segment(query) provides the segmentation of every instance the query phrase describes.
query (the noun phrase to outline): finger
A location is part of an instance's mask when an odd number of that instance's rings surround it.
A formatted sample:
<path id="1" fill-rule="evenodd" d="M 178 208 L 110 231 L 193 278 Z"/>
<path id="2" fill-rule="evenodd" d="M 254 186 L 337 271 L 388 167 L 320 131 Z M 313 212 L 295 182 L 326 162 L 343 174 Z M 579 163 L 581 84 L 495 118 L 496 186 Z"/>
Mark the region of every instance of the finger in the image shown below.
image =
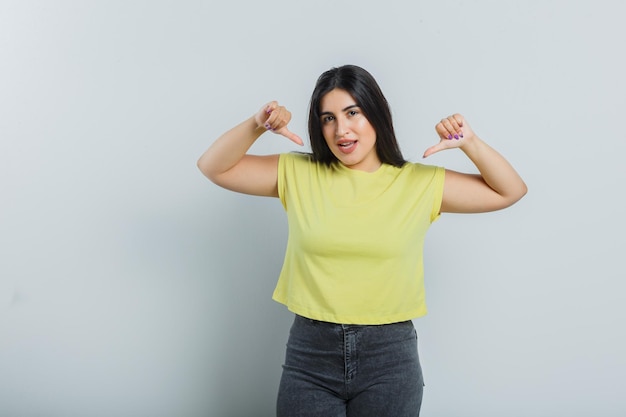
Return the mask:
<path id="1" fill-rule="evenodd" d="M 284 127 L 280 129 L 275 132 L 287 138 L 297 144 L 301 146 L 305 145 L 304 144 L 302 139 L 297 135 L 288 130 L 286 127 Z"/>
<path id="2" fill-rule="evenodd" d="M 440 138 L 444 140 L 449 140 L 453 139 L 453 136 L 454 132 L 447 127 L 446 126 L 445 119 L 441 119 L 443 120 L 437 124 L 435 128 L 436 131 Z"/>
<path id="3" fill-rule="evenodd" d="M 463 127 L 464 121 L 464 119 L 462 115 L 458 113 L 452 116 L 451 116 L 457 123 L 460 127 Z"/>
<path id="4" fill-rule="evenodd" d="M 268 120 L 269 114 L 272 110 L 272 103 L 276 103 L 274 102 L 270 102 L 268 103 L 263 105 L 257 112 L 254 117 L 254 118 L 256 122 L 259 127 L 265 125 L 267 118 Z"/>
<path id="5" fill-rule="evenodd" d="M 454 133 L 453 137 L 458 140 L 458 139 L 463 138 L 463 132 L 462 128 L 463 124 L 463 118 L 460 114 L 456 114 L 454 115 L 449 117 L 448 119 L 453 128 L 455 133 Z"/>
<path id="6" fill-rule="evenodd" d="M 267 130 L 272 130 L 272 126 L 278 116 L 279 110 L 279 108 L 275 106 L 269 106 L 266 111 L 267 115 L 268 115 L 264 125 Z"/>
<path id="7" fill-rule="evenodd" d="M 461 128 L 457 120 L 456 115 L 455 116 L 451 116 L 447 118 L 447 119 L 452 127 L 453 131 L 457 134 L 460 132 Z"/>
<path id="8" fill-rule="evenodd" d="M 464 137 L 463 131 L 463 128 L 465 121 L 462 115 L 461 115 L 457 113 L 451 117 L 454 119 L 458 126 L 457 132 L 461 139 L 462 138 Z"/>
<path id="9" fill-rule="evenodd" d="M 275 101 L 271 101 L 265 106 L 265 110 L 268 115 L 278 107 L 278 103 Z"/>
<path id="10" fill-rule="evenodd" d="M 279 106 L 273 110 L 272 110 L 265 124 L 266 129 L 275 131 L 287 125 L 291 117 L 290 112 L 286 110 L 283 106 Z"/>
<path id="11" fill-rule="evenodd" d="M 425 158 L 433 154 L 442 150 L 446 149 L 444 142 L 441 142 L 436 145 L 430 147 L 424 152 L 423 157 L 424 158 Z"/>
<path id="12" fill-rule="evenodd" d="M 449 139 L 453 139 L 458 140 L 459 138 L 458 129 L 458 125 L 454 119 L 450 117 L 445 119 L 442 122 L 448 132 L 447 138 Z"/>
<path id="13" fill-rule="evenodd" d="M 459 127 L 453 117 L 447 117 L 449 118 L 442 119 L 440 123 L 445 130 L 443 137 L 450 140 L 454 139 L 458 140 L 460 138 L 459 133 Z"/>

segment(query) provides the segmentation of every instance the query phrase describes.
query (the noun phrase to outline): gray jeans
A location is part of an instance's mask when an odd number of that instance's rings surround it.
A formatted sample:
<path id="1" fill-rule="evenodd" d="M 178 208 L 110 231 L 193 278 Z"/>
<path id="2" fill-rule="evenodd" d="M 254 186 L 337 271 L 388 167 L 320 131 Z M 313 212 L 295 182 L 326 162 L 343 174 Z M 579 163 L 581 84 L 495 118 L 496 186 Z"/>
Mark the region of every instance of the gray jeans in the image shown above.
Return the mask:
<path id="1" fill-rule="evenodd" d="M 421 405 L 424 383 L 417 348 L 417 335 L 412 321 L 383 325 L 346 325 L 322 322 L 296 316 L 290 331 L 277 402 L 277 417 L 418 417 Z"/>

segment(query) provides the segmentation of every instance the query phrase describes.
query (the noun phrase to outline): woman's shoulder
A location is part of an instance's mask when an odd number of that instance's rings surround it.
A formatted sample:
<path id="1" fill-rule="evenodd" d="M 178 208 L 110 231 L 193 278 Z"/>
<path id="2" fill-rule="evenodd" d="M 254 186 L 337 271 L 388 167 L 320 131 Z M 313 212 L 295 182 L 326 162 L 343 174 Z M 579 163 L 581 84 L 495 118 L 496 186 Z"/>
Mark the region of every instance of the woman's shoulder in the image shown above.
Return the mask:
<path id="1" fill-rule="evenodd" d="M 311 153 L 301 152 L 297 152 L 293 152 L 280 154 L 280 158 L 285 160 L 286 161 L 292 161 L 296 163 L 309 163 L 313 162 L 313 156 Z"/>
<path id="2" fill-rule="evenodd" d="M 286 168 L 294 169 L 299 170 L 305 170 L 316 169 L 320 168 L 321 163 L 315 160 L 314 156 L 310 153 L 302 152 L 292 152 L 280 154 L 279 163 Z"/>
<path id="3" fill-rule="evenodd" d="M 284 173 L 282 174 L 289 173 L 301 172 L 309 171 L 316 163 L 313 158 L 313 154 L 302 152 L 291 152 L 289 153 L 283 153 L 279 155 L 279 172 Z"/>
<path id="4" fill-rule="evenodd" d="M 407 161 L 403 166 L 398 169 L 409 172 L 416 172 L 420 173 L 429 172 L 434 172 L 445 169 L 439 166 L 421 163 L 422 162 L 415 162 Z"/>
<path id="5" fill-rule="evenodd" d="M 419 162 L 406 162 L 403 166 L 399 168 L 398 178 L 403 178 L 407 181 L 412 182 L 432 182 L 430 181 L 443 182 L 445 175 L 445 170 L 443 167 L 434 165 L 426 164 Z"/>

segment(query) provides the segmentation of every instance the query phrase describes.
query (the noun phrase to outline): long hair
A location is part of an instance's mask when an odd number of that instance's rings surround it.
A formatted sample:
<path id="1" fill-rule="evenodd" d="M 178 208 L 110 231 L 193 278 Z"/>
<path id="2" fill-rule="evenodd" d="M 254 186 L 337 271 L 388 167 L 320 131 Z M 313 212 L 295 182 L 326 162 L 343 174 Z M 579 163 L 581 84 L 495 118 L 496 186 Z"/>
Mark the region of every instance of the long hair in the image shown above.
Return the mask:
<path id="1" fill-rule="evenodd" d="M 346 65 L 325 71 L 318 79 L 310 100 L 308 127 L 311 144 L 313 159 L 329 165 L 337 159 L 330 150 L 323 136 L 320 115 L 321 100 L 326 94 L 334 89 L 344 90 L 350 94 L 376 132 L 376 141 L 375 146 L 378 157 L 381 162 L 400 167 L 406 162 L 401 153 L 394 131 L 389 105 L 378 84 L 371 74 L 362 68 L 352 65 Z"/>

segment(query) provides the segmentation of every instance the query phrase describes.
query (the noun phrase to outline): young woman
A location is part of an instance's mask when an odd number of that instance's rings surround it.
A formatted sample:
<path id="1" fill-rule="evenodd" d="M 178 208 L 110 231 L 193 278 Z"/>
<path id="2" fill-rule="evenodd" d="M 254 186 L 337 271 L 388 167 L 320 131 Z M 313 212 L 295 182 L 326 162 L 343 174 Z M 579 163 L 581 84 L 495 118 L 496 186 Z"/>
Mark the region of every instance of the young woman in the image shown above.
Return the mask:
<path id="1" fill-rule="evenodd" d="M 476 135 L 466 120 L 458 114 L 442 119 L 435 127 L 441 141 L 425 151 L 424 157 L 445 149 L 460 148 L 470 159 L 481 174 L 467 174 L 407 161 L 402 156 L 394 132 L 389 106 L 374 78 L 362 68 L 347 65 L 324 72 L 318 80 L 310 102 L 309 129 L 312 154 L 295 153 L 261 156 L 247 154 L 249 148 L 266 130 L 279 134 L 301 145 L 303 140 L 287 128 L 292 115 L 286 108 L 273 101 L 265 105 L 254 115 L 218 138 L 197 162 L 200 170 L 217 185 L 242 193 L 280 198 L 288 217 L 289 235 L 284 263 L 273 297 L 296 314 L 289 337 L 277 403 L 277 415 L 282 416 L 418 416 L 422 398 L 423 380 L 417 350 L 417 338 L 412 319 L 426 314 L 423 278 L 423 242 L 428 227 L 443 212 L 472 213 L 492 211 L 508 207 L 523 197 L 527 189 L 522 179 L 505 159 Z"/>

